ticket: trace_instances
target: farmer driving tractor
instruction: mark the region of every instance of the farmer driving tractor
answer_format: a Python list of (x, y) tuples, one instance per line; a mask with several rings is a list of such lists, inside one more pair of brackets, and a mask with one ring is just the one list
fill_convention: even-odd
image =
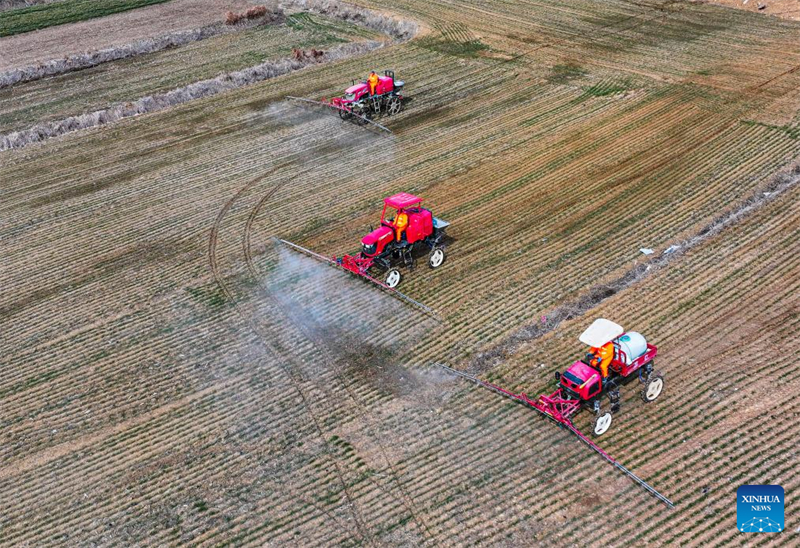
[(371, 71), (368, 77), (367, 82), (369, 86), (369, 92), (370, 96), (376, 95), (376, 90), (379, 82), (379, 78), (375, 71)]
[(590, 365), (599, 369), (603, 378), (607, 378), (608, 374), (608, 369), (614, 357), (614, 345), (612, 341), (610, 341), (599, 347), (591, 347), (589, 352), (587, 355), (587, 360)]
[(408, 225), (408, 216), (403, 209), (399, 209), (396, 217), (391, 223), (395, 230), (396, 236), (396, 241), (400, 242), (403, 233)]

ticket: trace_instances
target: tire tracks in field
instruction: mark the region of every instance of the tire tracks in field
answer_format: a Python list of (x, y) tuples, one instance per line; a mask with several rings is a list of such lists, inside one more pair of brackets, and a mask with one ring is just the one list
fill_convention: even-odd
[(758, 92), (763, 91), (764, 88), (770, 85), (777, 80), (783, 77), (796, 72), (800, 69), (800, 65), (796, 65), (789, 69), (780, 73), (777, 75), (772, 77), (757, 85), (750, 88), (749, 91), (754, 92)]
[[(211, 230), (209, 238), (209, 261), (213, 278), (225, 296), (234, 306), (237, 312), (251, 328), (267, 351), (276, 358), (276, 362), (289, 380), (311, 419), (324, 447), (328, 447), (320, 419), (314, 411), (300, 385), (300, 381), (296, 379), (291, 370), (284, 365), (280, 357), (276, 356), (259, 328), (248, 315), (243, 312), (220, 272), (217, 256), (217, 248), (220, 225), (235, 202), (246, 192), (258, 183), (287, 165), (283, 164), (253, 179), (243, 186), (234, 196), (225, 203), (216, 218)], [(359, 537), (365, 542), (371, 545), (375, 545), (374, 539), (366, 533), (366, 528), (361, 519), (352, 495), (346, 482), (339, 462), (326, 449), (325, 454), (334, 466), (336, 475), (347, 500)], [(265, 202), (277, 192), (281, 185), (277, 185), (271, 189), (263, 200)]]
[[(315, 336), (302, 321), (298, 320), (292, 312), (290, 307), (281, 302), (270, 290), (266, 291), (275, 308), (284, 310), (286, 316), (296, 330), (300, 333), (319, 350), (324, 360), (335, 374), (335, 378), (339, 381), (356, 407), (361, 418), (367, 426), (367, 432), (369, 436), (376, 444), (386, 464), (390, 474), (400, 494), (406, 509), (420, 528), (433, 544), (436, 540), (426, 522), (421, 518), (421, 514), (414, 504), (412, 498), (403, 486), (396, 469), (388, 455), (386, 448), (380, 437), (375, 434), (375, 426), (369, 417), (368, 410), (348, 384), (340, 374), (341, 368), (330, 346), (330, 342), (322, 336)], [(248, 216), (242, 240), (244, 254), (248, 270), (253, 279), (257, 282), (259, 274), (253, 259), (251, 245), (251, 234), (253, 224), (260, 211), (282, 185), (277, 185), (260, 199)], [(383, 490), (380, 486), (373, 482), (378, 489)]]

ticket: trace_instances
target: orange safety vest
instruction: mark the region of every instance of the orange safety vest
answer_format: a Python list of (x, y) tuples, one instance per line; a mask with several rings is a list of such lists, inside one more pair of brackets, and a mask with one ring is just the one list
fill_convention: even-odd
[(403, 212), (399, 212), (395, 220), (394, 225), (396, 232), (396, 238), (399, 243), (402, 233), (406, 228), (408, 224), (408, 215)]
[(595, 355), (603, 378), (608, 377), (608, 369), (614, 357), (614, 347), (613, 342), (609, 342), (600, 347), (591, 347), (590, 352)]
[(376, 91), (377, 86), (379, 82), (379, 78), (377, 74), (373, 73), (369, 76), (368, 80), (370, 95), (374, 95)]

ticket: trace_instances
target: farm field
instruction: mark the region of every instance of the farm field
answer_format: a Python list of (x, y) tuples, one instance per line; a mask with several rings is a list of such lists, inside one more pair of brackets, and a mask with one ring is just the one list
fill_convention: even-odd
[[(223, 21), (226, 10), (240, 11), (251, 5), (245, 0), (170, 0), (116, 14), (65, 25), (53, 26), (33, 32), (0, 37), (0, 70), (36, 64), (41, 61), (84, 52), (104, 49), (175, 31), (188, 30)], [(12, 12), (2, 12), (7, 17)]]
[(0, 36), (7, 36), (42, 29), (49, 27), (101, 17), (164, 2), (165, 0), (111, 0), (100, 3), (89, 0), (63, 0), (60, 2), (23, 7), (0, 15)]
[(0, 90), (0, 134), (27, 128), (39, 122), (57, 120), (107, 107), (113, 103), (134, 100), (145, 96), (163, 92), (223, 73), (239, 70), (265, 61), (290, 56), (293, 48), (324, 48), (347, 41), (380, 37), (376, 33), (367, 31), (361, 27), (317, 16), (298, 15), (289, 19), (285, 25), (267, 25), (211, 38), (180, 47), (100, 65), (92, 68), (16, 85)]
[[(320, 65), (165, 110), (0, 153), (0, 348), (3, 358), (0, 380), (0, 545), (381, 546), (668, 545), (791, 544), (798, 521), (798, 377), (794, 363), (798, 319), (800, 179), (800, 25), (790, 21), (698, 3), (569, 0), (561, 3), (399, 0), (358, 4), (421, 23), (418, 37), (357, 57)], [(598, 444), (676, 502), (670, 511), (571, 436), (516, 404), (451, 377), (434, 364), (444, 363), (532, 395), (551, 391), (553, 374), (586, 352), (576, 338), (594, 318), (603, 316), (646, 334), (660, 348), (656, 367), (665, 374), (666, 391), (655, 404), (642, 404), (635, 385), (623, 390), (622, 409)], [(241, 66), (249, 50), (281, 56), (322, 36), (307, 27), (249, 30), (0, 91), (1, 127), (12, 129), (177, 85)], [(354, 278), (273, 243), (281, 237), (329, 256), (352, 252), (379, 215), (382, 198), (400, 190), (422, 195), (436, 216), (451, 222), (446, 265), (408, 271), (400, 290), (439, 312), (440, 323)], [(372, 69), (394, 69), (412, 100), (399, 116), (381, 119), (394, 133), (385, 136), (283, 100), (285, 96), (330, 97)], [(747, 483), (778, 483), (787, 490), (785, 534), (744, 538), (736, 532), (735, 488)], [(649, 263), (653, 267), (634, 284), (613, 285)], [(579, 430), (591, 430), (586, 412), (575, 420)], [(559, 323), (559, 311), (569, 309), (579, 316)], [(364, 38), (350, 27), (336, 37)], [(681, 248), (667, 261), (663, 253), (674, 244)]]

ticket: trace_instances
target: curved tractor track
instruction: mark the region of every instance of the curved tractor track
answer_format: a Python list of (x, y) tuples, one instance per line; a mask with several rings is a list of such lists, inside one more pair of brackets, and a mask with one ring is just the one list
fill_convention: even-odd
[[(217, 248), (220, 224), (236, 201), (250, 189), (263, 180), (281, 169), (280, 166), (252, 180), (245, 185), (223, 206), (215, 220), (210, 233), (209, 244), (209, 262), (213, 277), (228, 301), (234, 304), (237, 311), (250, 327), (269, 354), (273, 354), (273, 347), (266, 339), (259, 325), (255, 323), (249, 315), (241, 311), (239, 303), (220, 273), (217, 257)], [(364, 525), (361, 520), (351, 493), (346, 483), (339, 461), (330, 454), (326, 452), (328, 459), (335, 468), (336, 475), (350, 507), (352, 517), (357, 529), (357, 536), (374, 546), (374, 540), (366, 534)], [(301, 387), (300, 382), (289, 368), (285, 366), (279, 356), (275, 356), (277, 362), (299, 396), (306, 411), (312, 420), (316, 431), (323, 445), (327, 444), (320, 419), (314, 411)], [(281, 185), (277, 185), (265, 196), (264, 202), (278, 191)]]
[[(293, 307), (282, 301), (268, 289), (265, 293), (274, 308), (281, 311), (297, 333), (311, 344), (327, 368), (332, 371), (336, 380), (344, 389), (354, 408), (357, 416), (365, 426), (365, 432), (378, 449), (393, 484), (390, 494), (397, 497), (416, 524), (426, 543), (435, 543), (435, 537), (405, 488), (383, 442), (376, 432), (375, 425), (369, 416), (369, 410), (344, 377), (342, 364), (336, 357), (330, 341), (312, 332), (293, 312)], [(264, 329), (252, 316), (242, 309), (240, 300), (222, 275), (217, 253), (220, 228), (233, 206), (260, 183), (293, 162), (289, 161), (248, 182), (222, 207), (211, 229), (209, 241), (209, 262), (213, 277), (226, 299), (235, 305), (237, 311), (265, 347), (280, 365), (282, 372), (290, 381), (314, 424), (314, 429), (323, 445), (327, 444), (322, 418), (316, 413), (301, 385), (302, 380), (292, 368), (285, 365), (286, 356), (276, 355), (275, 349)], [(285, 186), (288, 180), (278, 182), (261, 197), (249, 212), (240, 238), (250, 282), (263, 282), (263, 276), (259, 272), (253, 258), (251, 238), (254, 223), (259, 214), (281, 188)], [(337, 479), (347, 499), (359, 536), (364, 542), (374, 545), (376, 540), (369, 534), (351, 489), (348, 485), (342, 465), (330, 452), (326, 452), (328, 460), (334, 465)], [(388, 488), (380, 485), (371, 477), (366, 477), (378, 492), (385, 492)], [(322, 393), (331, 394), (331, 389), (319, 383), (313, 383)]]

